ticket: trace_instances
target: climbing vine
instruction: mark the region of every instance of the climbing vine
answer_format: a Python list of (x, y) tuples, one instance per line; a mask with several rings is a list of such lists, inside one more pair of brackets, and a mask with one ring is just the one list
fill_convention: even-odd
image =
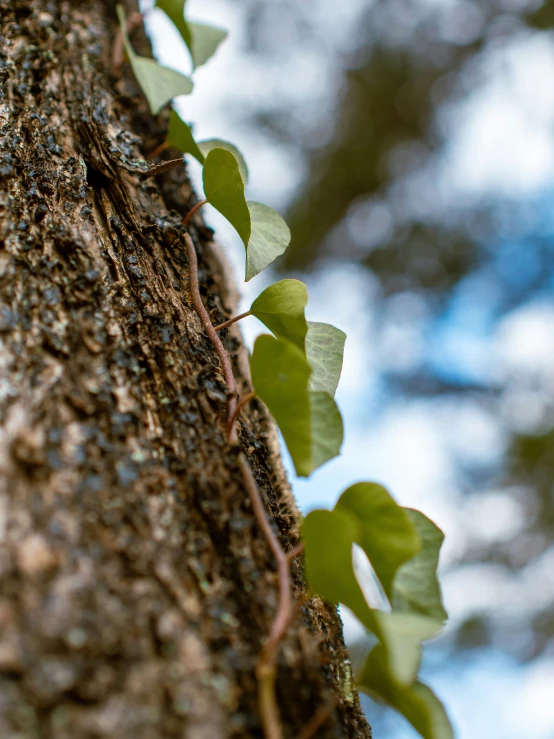
[[(293, 600), (289, 562), (303, 551), (310, 590), (331, 603), (347, 606), (376, 642), (355, 680), (358, 687), (397, 709), (425, 739), (452, 739), (453, 734), (446, 712), (430, 688), (418, 681), (423, 642), (439, 635), (447, 619), (436, 574), (443, 534), (423, 513), (400, 506), (383, 486), (369, 482), (357, 483), (343, 492), (333, 510), (314, 510), (304, 518), (301, 545), (286, 553), (271, 525), (250, 465), (238, 442), (237, 421), (243, 407), (255, 396), (264, 402), (277, 423), (299, 476), (306, 476), (339, 454), (343, 440), (343, 420), (334, 398), (342, 368), (345, 334), (331, 324), (308, 322), (304, 312), (309, 299), (305, 284), (289, 278), (270, 285), (254, 300), (249, 310), (214, 327), (201, 297), (195, 247), (187, 230), (183, 236), (188, 256), (192, 303), (221, 363), (228, 397), (226, 425), (228, 442), (237, 449), (238, 466), (258, 524), (278, 565), (278, 606), (257, 664), (259, 711), (266, 739), (282, 739), (281, 721), (275, 693), (276, 667), (280, 646), (291, 621)], [(153, 160), (170, 147), (195, 158), (202, 166), (204, 196), (183, 219), (186, 229), (200, 208), (209, 203), (231, 223), (245, 245), (245, 281), (257, 275), (288, 248), (291, 233), (281, 216), (266, 205), (245, 200), (249, 169), (235, 145), (220, 139), (196, 141), (190, 126), (172, 109), (166, 138), (148, 158)], [(115, 45), (113, 65), (116, 75), (126, 57), (154, 115), (175, 98), (193, 91), (192, 79), (134, 52), (128, 34), (141, 19), (134, 14), (127, 19), (121, 5), (117, 7), (121, 32)], [(207, 62), (227, 35), (223, 29), (188, 20), (184, 0), (156, 0), (156, 5), (174, 23), (190, 53), (193, 69)], [(229, 325), (252, 315), (259, 319), (271, 333), (257, 337), (250, 359), (252, 391), (239, 399), (231, 361), (221, 337)], [(353, 561), (354, 544), (366, 554), (388, 606), (369, 604), (356, 576)], [(301, 735), (303, 739), (313, 736), (329, 717), (332, 707), (321, 707)], [(154, 164), (146, 174), (152, 176), (184, 163), (184, 156)]]

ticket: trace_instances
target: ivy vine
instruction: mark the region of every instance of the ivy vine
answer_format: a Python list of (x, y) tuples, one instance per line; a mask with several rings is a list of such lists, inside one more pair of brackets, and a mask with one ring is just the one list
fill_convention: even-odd
[[(264, 402), (280, 429), (298, 476), (307, 476), (340, 453), (343, 440), (343, 420), (334, 398), (342, 368), (345, 334), (330, 324), (309, 322), (304, 315), (309, 296), (303, 282), (287, 278), (267, 287), (245, 312), (214, 327), (201, 298), (195, 248), (188, 231), (183, 234), (189, 260), (191, 294), (195, 310), (220, 359), (228, 394), (227, 421), (228, 442), (236, 447), (239, 469), (258, 524), (277, 563), (279, 590), (277, 610), (258, 662), (257, 673), (260, 715), (266, 739), (282, 739), (280, 716), (275, 694), (276, 665), (279, 649), (292, 617), (291, 560), (303, 552), (310, 591), (331, 603), (347, 606), (376, 642), (355, 680), (358, 687), (399, 711), (425, 739), (452, 739), (453, 732), (445, 710), (430, 688), (418, 681), (423, 642), (439, 635), (446, 621), (437, 570), (443, 534), (423, 513), (399, 505), (383, 486), (370, 482), (357, 483), (343, 492), (333, 510), (313, 510), (303, 520), (301, 545), (285, 553), (268, 519), (262, 498), (245, 454), (238, 448), (237, 419), (242, 408), (255, 396)], [(246, 251), (245, 281), (250, 280), (282, 254), (290, 243), (290, 231), (281, 216), (266, 205), (245, 200), (248, 171), (244, 158), (232, 143), (218, 139), (196, 141), (190, 126), (172, 109), (166, 138), (148, 158), (154, 159), (170, 147), (195, 158), (202, 166), (204, 196), (183, 219), (187, 228), (195, 214), (207, 202), (217, 209), (239, 234)], [(127, 19), (122, 5), (116, 6), (121, 30), (114, 49), (114, 73), (127, 59), (154, 115), (177, 96), (190, 94), (194, 86), (191, 78), (134, 53), (128, 34), (137, 22), (136, 14)], [(252, 392), (239, 399), (229, 356), (220, 335), (228, 326), (249, 316), (256, 316), (271, 333), (257, 337), (250, 360)], [(226, 30), (188, 20), (184, 0), (156, 0), (156, 5), (174, 23), (190, 53), (194, 69), (208, 61), (226, 36)], [(365, 552), (388, 603), (388, 610), (369, 604), (356, 576), (353, 561), (354, 544)], [(301, 734), (303, 739), (313, 736), (334, 710), (333, 705), (322, 707)], [(185, 163), (183, 156), (151, 166), (148, 176)]]

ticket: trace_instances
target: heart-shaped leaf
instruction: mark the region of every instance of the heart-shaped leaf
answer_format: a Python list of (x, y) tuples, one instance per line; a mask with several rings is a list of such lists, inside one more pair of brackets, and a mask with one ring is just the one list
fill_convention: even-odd
[(247, 248), (246, 281), (248, 281), (260, 272), (285, 251), (290, 243), (291, 236), (289, 228), (281, 216), (273, 209), (260, 203), (248, 202), (251, 219), (251, 236)]
[(453, 739), (454, 735), (450, 721), (442, 704), (429, 687), (419, 682), (406, 686), (400, 686), (393, 681), (389, 674), (383, 649), (381, 645), (377, 645), (370, 653), (361, 672), (356, 679), (361, 690), (383, 700), (407, 719), (424, 739)]
[(416, 530), (422, 543), (421, 550), (413, 557), (400, 567), (396, 574), (393, 585), (393, 598), (392, 603), (395, 610), (419, 613), (444, 622), (448, 618), (442, 602), (440, 585), (437, 576), (437, 570), (441, 546), (445, 536), (440, 529), (421, 512), (406, 507), (405, 511)]
[(189, 22), (185, 21), (185, 10), (186, 0), (156, 0), (155, 7), (162, 9), (174, 24), (182, 37), (191, 55), (192, 61), (195, 68), (205, 63), (215, 52), (220, 44), (227, 37), (227, 32), (220, 28), (205, 24)]
[(125, 14), (122, 5), (117, 5), (117, 11), (125, 50), (135, 77), (147, 100), (152, 114), (156, 115), (164, 105), (177, 96), (191, 94), (193, 87), (193, 83), (188, 77), (172, 69), (162, 66), (152, 59), (136, 55), (130, 43), (127, 31)]
[(205, 196), (208, 202), (214, 207), (228, 220), (238, 233), (246, 247), (251, 235), (251, 218), (249, 208), (244, 197), (244, 183), (235, 156), (227, 150), (220, 148), (214, 148), (206, 156), (203, 169), (203, 183)]
[(368, 557), (376, 574), (388, 598), (392, 599), (392, 586), (395, 574), (399, 567), (414, 556), (422, 547), (416, 530), (404, 508), (398, 505), (385, 488), (375, 483), (361, 482), (350, 487), (340, 496), (335, 508), (348, 512), (358, 521), (358, 537), (355, 541), (364, 551)]
[(339, 381), (342, 369), (344, 349), (346, 334), (331, 324), (315, 322), (308, 322), (308, 331), (306, 337), (306, 352), (308, 361), (312, 369), (310, 380), (309, 389), (313, 391), (325, 391), (334, 397)]
[(307, 390), (311, 370), (301, 349), (290, 341), (262, 334), (256, 341), (250, 363), (253, 387), (256, 394), (268, 407), (281, 431), (298, 475), (307, 477), (314, 469), (338, 454), (342, 443), (342, 419), (334, 401), (329, 395), (323, 399), (319, 393), (312, 394)]
[(278, 337), (282, 337), (291, 341), (304, 351), (306, 335), (308, 328), (304, 313), (308, 300), (307, 290), (305, 284), (299, 280), (285, 279), (271, 285), (262, 292), (253, 302), (250, 309), (251, 314), (255, 316)]
[(369, 607), (355, 574), (352, 555), (353, 544), (362, 537), (360, 521), (346, 510), (337, 506), (333, 511), (317, 510), (311, 512), (306, 516), (303, 526), (306, 573), (311, 590), (332, 603), (341, 603), (349, 608), (363, 625), (378, 638), (383, 645), (388, 672), (397, 683), (407, 685), (415, 680), (421, 657), (421, 642), (435, 636), (441, 631), (442, 624), (424, 616), (402, 613), (386, 613)]

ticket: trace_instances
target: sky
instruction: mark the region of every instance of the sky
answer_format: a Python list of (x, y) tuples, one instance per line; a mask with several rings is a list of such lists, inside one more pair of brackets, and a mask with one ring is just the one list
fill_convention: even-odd
[[(331, 506), (345, 488), (361, 479), (384, 483), (401, 504), (420, 508), (446, 532), (441, 564), (445, 602), (453, 626), (471, 614), (495, 607), (511, 618), (523, 609), (554, 599), (554, 558), (539, 561), (519, 578), (508, 578), (492, 565), (450, 567), (472, 541), (508, 541), (523, 513), (516, 500), (492, 489), (467, 502), (460, 487), (457, 465), (469, 462), (487, 467), (499, 460), (507, 441), (496, 419), (476, 404), (383, 398), (380, 372), (392, 368), (408, 371), (424, 357), (446, 373), (490, 383), (517, 377), (517, 391), (507, 397), (505, 410), (513, 426), (521, 430), (535, 426), (542, 407), (531, 390), (537, 380), (549, 387), (553, 384), (554, 301), (547, 296), (512, 312), (499, 321), (474, 306), (475, 289), (491, 290), (486, 273), (460, 285), (441, 324), (432, 323), (424, 304), (415, 296), (401, 295), (387, 303), (386, 315), (378, 320), (370, 305), (378, 289), (370, 274), (351, 264), (322, 268), (306, 277), (310, 296), (307, 319), (331, 321), (348, 333), (343, 374), (337, 397), (345, 421), (345, 441), (342, 455), (306, 480), (295, 479), (285, 451), (292, 487), (303, 511)], [(499, 196), (535, 202), (554, 185), (554, 45), (545, 37), (537, 39), (523, 30), (507, 46), (492, 49), (479, 85), (462, 103), (445, 110), (439, 123), (450, 131), (447, 147), (432, 173), (417, 171), (407, 186), (415, 193), (434, 187), (434, 199), (413, 197), (414, 208), (453, 207)], [(177, 105), (199, 138), (217, 137), (232, 140), (244, 153), (251, 173), (247, 197), (282, 209), (303, 174), (301, 159), (285, 147), (278, 147), (248, 126), (245, 113), (278, 96), (294, 115), (326, 115), (339, 83), (322, 49), (308, 44), (268, 66), (243, 54), (245, 31), (243, 5), (224, 0), (187, 0), (188, 17), (226, 27), (231, 34), (214, 59), (195, 73), (195, 91)], [(423, 676), (446, 704), (459, 739), (554, 739), (554, 659), (543, 658), (523, 667), (501, 653), (489, 649), (436, 665), (431, 657), (424, 663)], [(314, 24), (336, 49), (344, 48), (365, 0), (344, 3), (316, 0), (310, 5)], [(160, 11), (151, 11), (149, 22), (159, 60), (182, 71), (190, 71), (190, 62), (177, 33)], [(233, 266), (239, 285), (244, 268), (244, 247), (230, 226), (212, 209), (205, 215)], [(266, 271), (242, 287), (242, 311), (273, 279)], [(386, 739), (412, 739), (417, 735), (399, 718), (388, 718)], [(253, 317), (240, 324), (249, 345), (263, 328)], [(344, 615), (347, 633), (353, 640), (357, 633), (350, 616)], [(286, 33), (286, 22), (276, 13), (275, 34)], [(201, 189), (200, 169), (193, 162), (190, 167), (194, 181)], [(376, 214), (386, 230), (386, 211)], [(360, 227), (352, 212), (350, 228)]]

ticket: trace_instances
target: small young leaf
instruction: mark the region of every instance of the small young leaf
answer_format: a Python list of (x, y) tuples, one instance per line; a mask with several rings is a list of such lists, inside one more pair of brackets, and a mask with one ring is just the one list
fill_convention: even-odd
[(260, 272), (285, 251), (290, 242), (291, 235), (288, 226), (279, 214), (269, 207), (259, 203), (248, 202), (251, 219), (251, 236), (247, 247), (246, 282)]
[(325, 393), (309, 393), (307, 387), (311, 370), (301, 349), (289, 341), (262, 334), (256, 341), (251, 359), (252, 382), (256, 394), (268, 407), (279, 427), (291, 456), (298, 476), (308, 476), (313, 470), (339, 453), (343, 435), (340, 413), (333, 399)]
[(359, 536), (356, 542), (366, 553), (388, 597), (392, 599), (392, 586), (395, 574), (399, 567), (414, 556), (420, 550), (421, 544), (415, 528), (403, 507), (399, 506), (385, 488), (375, 483), (358, 483), (348, 488), (341, 496), (335, 508), (348, 512), (357, 520)]
[(441, 545), (444, 539), (444, 535), (440, 529), (421, 512), (406, 508), (406, 513), (417, 531), (422, 543), (422, 548), (415, 556), (402, 565), (396, 575), (393, 585), (393, 598), (392, 603), (395, 610), (419, 613), (444, 622), (447, 618), (447, 614), (442, 603), (441, 590), (437, 575), (437, 570)]
[(190, 49), (194, 67), (198, 67), (206, 63), (216, 52), (220, 44), (224, 41), (227, 36), (227, 31), (219, 27), (195, 22), (187, 22), (192, 39), (192, 41)]
[(156, 115), (166, 103), (175, 97), (192, 93), (193, 83), (188, 77), (172, 69), (162, 66), (152, 59), (136, 55), (130, 43), (126, 26), (126, 18), (122, 5), (117, 5), (117, 11), (125, 50), (136, 79), (147, 99), (152, 114)]
[(309, 389), (313, 391), (324, 390), (334, 397), (338, 384), (341, 375), (346, 334), (334, 326), (326, 323), (308, 322), (308, 332), (306, 338), (306, 352), (308, 361), (312, 369), (310, 380)]
[(243, 182), (246, 186), (248, 182), (249, 172), (245, 160), (238, 148), (231, 143), (224, 140), (216, 139), (211, 139), (198, 142), (198, 147), (204, 157), (214, 148), (221, 148), (230, 152), (236, 159)]
[(250, 212), (244, 196), (244, 183), (235, 156), (227, 150), (220, 148), (215, 148), (210, 151), (205, 159), (203, 171), (203, 183), (205, 196), (208, 202), (212, 205), (228, 220), (238, 233), (246, 247), (251, 235), (251, 223)]
[(168, 139), (169, 144), (183, 153), (192, 155), (201, 164), (203, 164), (205, 156), (197, 144), (193, 137), (191, 128), (183, 121), (175, 110), (171, 110), (169, 122)]
[(308, 328), (304, 313), (308, 300), (307, 288), (303, 282), (293, 279), (285, 279), (271, 285), (258, 296), (251, 305), (250, 312), (255, 316), (278, 337), (286, 338), (296, 344), (300, 349), (304, 350), (306, 335)]
[(449, 719), (442, 704), (429, 687), (419, 682), (407, 687), (396, 685), (388, 673), (382, 647), (378, 644), (370, 653), (360, 674), (357, 681), (360, 689), (383, 700), (407, 719), (424, 739), (453, 739), (454, 735)]
[(227, 32), (219, 28), (204, 24), (186, 22), (184, 15), (186, 0), (156, 0), (155, 7), (162, 9), (174, 24), (182, 37), (191, 55), (192, 61), (195, 68), (205, 63), (215, 53), (220, 43), (227, 37)]

